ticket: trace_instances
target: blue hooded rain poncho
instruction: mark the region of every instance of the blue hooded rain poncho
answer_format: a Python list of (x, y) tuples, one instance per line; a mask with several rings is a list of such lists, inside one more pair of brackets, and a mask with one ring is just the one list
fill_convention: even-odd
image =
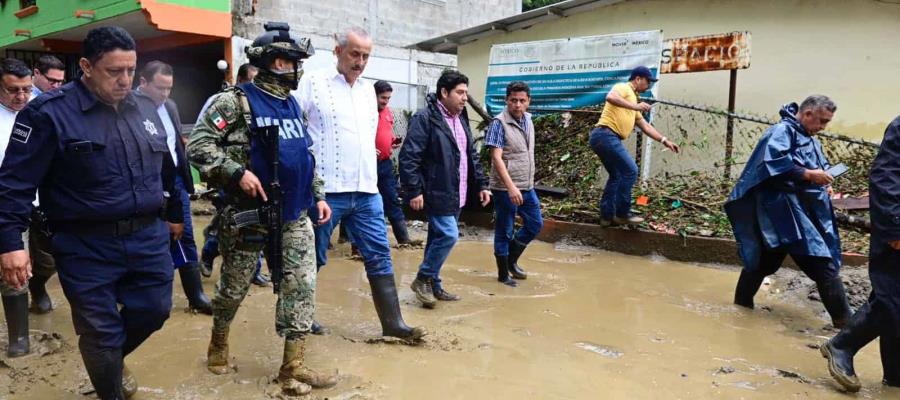
[(809, 169), (828, 169), (830, 166), (817, 139), (807, 133), (796, 117), (799, 108), (796, 102), (783, 106), (780, 112), (782, 120), (768, 129), (756, 146), (725, 206), (725, 210), (732, 225), (740, 256), (746, 269), (753, 271), (759, 268), (760, 257), (763, 251), (775, 251), (791, 254), (830, 258), (835, 269), (841, 266), (841, 246), (830, 197), (825, 186), (818, 185), (791, 177), (791, 172), (797, 167)]

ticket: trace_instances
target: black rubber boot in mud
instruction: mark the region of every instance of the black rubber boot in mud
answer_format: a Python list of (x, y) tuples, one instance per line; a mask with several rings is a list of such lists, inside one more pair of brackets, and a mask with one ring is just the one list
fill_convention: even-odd
[(873, 317), (870, 306), (867, 302), (849, 319), (845, 327), (837, 335), (820, 346), (820, 352), (828, 361), (828, 370), (832, 377), (849, 392), (858, 392), (861, 387), (860, 381), (856, 375), (853, 363), (853, 358), (860, 349), (878, 337), (879, 333), (877, 323)]
[(30, 352), (28, 309), (28, 293), (21, 293), (23, 294), (12, 296), (3, 296), (2, 301), (8, 332), (8, 339), (7, 356), (11, 358), (24, 356)]
[(201, 275), (201, 269), (198, 263), (184, 265), (178, 268), (181, 281), (184, 292), (189, 302), (190, 309), (203, 314), (212, 315), (212, 306), (210, 300), (203, 291)]
[(754, 309), (754, 298), (762, 284), (765, 277), (759, 273), (750, 271), (743, 269), (738, 280), (735, 291), (734, 304), (751, 309)]
[(898, 336), (890, 337), (886, 337), (882, 336), (880, 342), (880, 346), (882, 365), (884, 371), (883, 380), (884, 385), (892, 387), (900, 387), (900, 332), (894, 332)]
[(102, 349), (86, 344), (83, 340), (79, 340), (79, 346), (84, 364), (91, 382), (98, 397), (102, 400), (120, 400), (127, 399), (123, 387), (123, 370), (124, 366), (121, 349)]
[(518, 261), (527, 246), (516, 240), (512, 240), (509, 244), (509, 262), (508, 267), (509, 273), (514, 279), (527, 280), (527, 273), (518, 265)]
[(45, 314), (51, 312), (53, 309), (53, 303), (46, 290), (45, 286), (50, 277), (34, 276), (28, 281), (30, 296), (31, 294), (31, 302), (29, 310), (33, 313), (38, 314)]
[(315, 320), (314, 319), (311, 325), (310, 332), (310, 333), (321, 336), (326, 335), (329, 333), (329, 329), (327, 327), (323, 326)]
[(410, 327), (405, 324), (401, 313), (398, 295), (393, 275), (383, 275), (381, 276), (369, 276), (370, 285), (372, 292), (373, 300), (383, 331), (383, 336), (395, 337), (407, 341), (414, 342), (419, 340), (427, 334), (426, 329), (419, 327)]
[(502, 283), (511, 287), (515, 287), (519, 284), (509, 276), (509, 260), (508, 256), (495, 256), (498, 273), (498, 282)]
[(846, 326), (848, 320), (851, 316), (852, 311), (849, 304), (844, 286), (840, 277), (823, 280), (816, 283), (824, 306), (832, 319), (832, 325), (836, 328), (840, 329)]

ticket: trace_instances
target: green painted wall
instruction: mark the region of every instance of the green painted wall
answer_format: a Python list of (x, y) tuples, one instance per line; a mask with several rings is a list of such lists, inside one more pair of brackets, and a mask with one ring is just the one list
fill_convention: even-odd
[(230, 13), (231, 9), (231, 4), (230, 0), (157, 0), (158, 3), (180, 5), (193, 8)]
[[(0, 48), (31, 39), (26, 37), (18, 37), (14, 35), (14, 29), (31, 29), (33, 39), (82, 25), (136, 11), (141, 9), (141, 5), (135, 0), (37, 0), (39, 12), (21, 19), (17, 18), (14, 14), (20, 10), (17, 0), (8, 0), (5, 5), (0, 11)], [(230, 0), (156, 0), (160, 3), (179, 5), (193, 8), (224, 12), (230, 12)], [(96, 11), (96, 16), (94, 20), (75, 18), (73, 13), (79, 9)]]

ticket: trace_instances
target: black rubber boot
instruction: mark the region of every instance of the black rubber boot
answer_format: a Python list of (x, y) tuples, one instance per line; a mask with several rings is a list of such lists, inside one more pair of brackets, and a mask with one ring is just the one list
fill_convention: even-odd
[(510, 278), (508, 269), (509, 267), (509, 260), (508, 256), (495, 256), (498, 272), (498, 281), (504, 284), (515, 288), (518, 284), (516, 281)]
[(861, 387), (859, 380), (855, 373), (853, 362), (853, 358), (858, 351), (870, 342), (877, 338), (879, 333), (877, 321), (872, 314), (870, 304), (866, 303), (854, 314), (849, 319), (847, 324), (837, 335), (820, 346), (820, 352), (828, 361), (828, 369), (833, 378), (848, 391), (853, 392), (859, 391)]
[(50, 312), (53, 308), (52, 301), (47, 292), (45, 286), (50, 277), (34, 276), (28, 281), (30, 295), (31, 295), (29, 310), (36, 314), (45, 314)]
[(836, 328), (843, 328), (846, 324), (852, 313), (846, 294), (842, 280), (838, 277), (834, 278), (826, 279), (816, 283), (818, 288), (822, 302), (832, 319), (832, 325)]
[(29, 353), (30, 349), (28, 315), (28, 294), (24, 293), (19, 295), (2, 297), (2, 303), (4, 310), (8, 333), (8, 339), (7, 356), (13, 358), (23, 356)]
[(398, 244), (406, 244), (411, 242), (405, 221), (390, 221), (393, 233)]
[(14, 296), (3, 296), (3, 312), (6, 316), (6, 326), (9, 336), (9, 344), (6, 348), (6, 356), (10, 358), (20, 357), (28, 354), (31, 350), (31, 345), (28, 339), (28, 293), (24, 293)]
[(120, 349), (99, 349), (87, 344), (81, 339), (79, 345), (83, 361), (91, 382), (95, 390), (98, 397), (102, 400), (122, 400), (126, 399), (123, 389), (123, 361), (122, 354)]
[(882, 336), (880, 342), (881, 359), (884, 372), (883, 383), (885, 385), (895, 387), (900, 387), (900, 336), (890, 337)]
[(198, 263), (184, 265), (178, 268), (181, 281), (184, 292), (188, 299), (190, 308), (202, 314), (212, 315), (212, 308), (210, 300), (205, 294), (202, 287), (200, 268)]
[(369, 281), (372, 292), (373, 301), (383, 329), (383, 336), (389, 336), (411, 341), (419, 340), (428, 333), (424, 328), (407, 326), (402, 317), (399, 301), (393, 275), (384, 275), (382, 276), (369, 276)]
[(754, 297), (762, 284), (765, 276), (757, 272), (753, 272), (743, 269), (740, 275), (735, 291), (734, 304), (745, 307), (750, 309), (754, 309)]
[(509, 251), (508, 270), (510, 275), (515, 279), (527, 279), (527, 274), (517, 263), (521, 255), (527, 246), (516, 240), (512, 240), (509, 244)]

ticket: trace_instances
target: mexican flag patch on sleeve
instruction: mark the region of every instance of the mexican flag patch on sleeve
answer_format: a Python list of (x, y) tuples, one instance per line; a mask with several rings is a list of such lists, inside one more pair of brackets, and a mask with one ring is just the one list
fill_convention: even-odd
[(228, 125), (227, 121), (222, 116), (219, 112), (214, 112), (211, 116), (212, 121), (214, 125), (215, 125), (217, 129), (222, 130)]

